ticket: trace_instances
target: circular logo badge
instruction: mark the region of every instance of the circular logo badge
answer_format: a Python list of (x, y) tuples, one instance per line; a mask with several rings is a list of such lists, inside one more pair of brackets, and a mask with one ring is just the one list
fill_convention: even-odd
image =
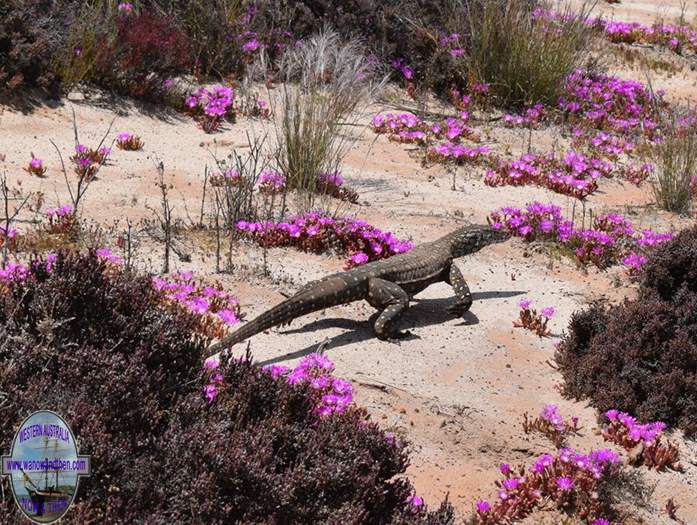
[(16, 503), (26, 517), (33, 522), (45, 524), (55, 522), (67, 512), (75, 497), (80, 476), (90, 475), (90, 456), (79, 455), (77, 444), (71, 430), (62, 417), (52, 411), (42, 410), (33, 413), (23, 421), (13, 440), (10, 455), (2, 456), (2, 474), (10, 477), (11, 487)]

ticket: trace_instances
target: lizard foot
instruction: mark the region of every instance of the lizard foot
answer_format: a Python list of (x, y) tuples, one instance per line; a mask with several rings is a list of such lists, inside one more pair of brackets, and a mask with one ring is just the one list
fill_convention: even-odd
[(400, 344), (402, 340), (409, 338), (413, 335), (411, 331), (406, 330), (404, 331), (397, 331), (389, 334), (381, 335), (383, 336), (377, 335), (378, 339), (395, 344)]
[(463, 317), (470, 309), (473, 303), (455, 303), (447, 307), (447, 312), (456, 316), (457, 317)]

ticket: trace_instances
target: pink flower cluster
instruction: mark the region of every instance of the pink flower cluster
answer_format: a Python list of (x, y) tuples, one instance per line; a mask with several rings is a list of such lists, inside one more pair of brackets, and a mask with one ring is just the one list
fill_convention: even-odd
[(268, 100), (255, 98), (251, 103), (244, 104), (240, 109), (242, 113), (246, 116), (251, 118), (270, 119), (272, 114), (270, 106)]
[(661, 470), (667, 467), (677, 471), (682, 471), (682, 467), (678, 461), (679, 450), (673, 443), (663, 440), (662, 434), (666, 427), (665, 423), (659, 421), (642, 424), (638, 423), (636, 419), (628, 414), (617, 410), (609, 410), (605, 414), (609, 421), (608, 426), (602, 430), (602, 435), (605, 440), (613, 442), (630, 452), (630, 462), (636, 465), (641, 464)]
[(129, 151), (137, 151), (142, 149), (144, 144), (140, 137), (130, 132), (121, 132), (117, 134), (116, 143), (117, 147), (122, 150)]
[(478, 500), (470, 523), (481, 525), (495, 525), (508, 523), (522, 519), (530, 514), (536, 509), (551, 505), (561, 511), (573, 512), (575, 516), (595, 525), (609, 525), (608, 521), (600, 517), (602, 511), (601, 504), (596, 496), (603, 480), (616, 474), (619, 468), (620, 458), (616, 453), (608, 449), (595, 450), (586, 455), (569, 448), (562, 448), (555, 454), (542, 454), (528, 470), (523, 467), (515, 471), (507, 464), (502, 464), (500, 470), (504, 478), (497, 482), (498, 501), (491, 503), (486, 500)]
[(72, 214), (74, 211), (73, 205), (68, 204), (58, 206), (57, 208), (48, 208), (44, 210), (44, 214), (48, 217), (64, 217)]
[(409, 113), (385, 114), (378, 114), (372, 120), (373, 129), (375, 133), (388, 135), (389, 140), (402, 143), (429, 143), (435, 140), (444, 140), (456, 142), (462, 139), (479, 140), (473, 129), (466, 125), (469, 115), (466, 111), (460, 111), (459, 118), (451, 117), (447, 118), (443, 121), (430, 124), (424, 121), (417, 116)]
[[(490, 219), (494, 228), (504, 228), (513, 235), (524, 238), (526, 241), (541, 240), (556, 242), (573, 251), (575, 258), (582, 264), (592, 264), (602, 269), (625, 260), (633, 254), (639, 255), (647, 252), (653, 247), (672, 239), (673, 233), (660, 233), (647, 229), (637, 232), (630, 221), (618, 214), (612, 213), (595, 217), (591, 229), (577, 229), (571, 220), (564, 219), (558, 206), (533, 202), (524, 210), (513, 207), (505, 207), (491, 213)], [(636, 257), (630, 261), (635, 265), (638, 261)]]
[(105, 247), (95, 250), (95, 255), (100, 258), (114, 265), (119, 266), (123, 265), (123, 258), (114, 254), (109, 247)]
[[(268, 373), (275, 379), (281, 378), (294, 385), (299, 384), (308, 384), (317, 400), (313, 411), (321, 417), (344, 413), (353, 401), (353, 387), (350, 382), (340, 378), (333, 377), (335, 366), (324, 354), (314, 353), (303, 358), (292, 370), (286, 366), (273, 364), (264, 366), (263, 370)], [(204, 394), (210, 403), (215, 400), (224, 381), (224, 377), (220, 370), (220, 357), (212, 356), (205, 361), (204, 370), (210, 375), (208, 384), (203, 387)]]
[(220, 172), (213, 174), (210, 178), (210, 182), (212, 186), (223, 187), (229, 185), (233, 186), (242, 183), (243, 177), (239, 170), (233, 169), (227, 169)]
[(350, 382), (340, 378), (331, 377), (334, 370), (334, 364), (323, 354), (315, 353), (304, 357), (293, 370), (279, 365), (270, 365), (264, 368), (275, 378), (283, 376), (290, 384), (297, 384), (308, 383), (313, 390), (318, 393), (318, 400), (315, 410), (318, 415), (324, 417), (336, 413), (343, 413), (353, 403), (353, 388)]
[(219, 391), (219, 387), (223, 384), (224, 378), (223, 374), (219, 372), (220, 361), (218, 356), (216, 355), (208, 358), (204, 363), (204, 369), (209, 375), (209, 379), (210, 383), (206, 384), (203, 388), (204, 395), (210, 403), (214, 402), (217, 397)]
[[(592, 26), (600, 26), (608, 40), (614, 43), (641, 44), (648, 44), (664, 46), (679, 54), (685, 49), (697, 53), (697, 32), (689, 25), (668, 24), (656, 23), (650, 26), (635, 22), (629, 22), (606, 20), (599, 18), (588, 18), (585, 23)], [(566, 15), (538, 7), (533, 14), (537, 17), (543, 17), (549, 20), (563, 20), (568, 18)], [(617, 3), (614, 0), (610, 3)]]
[(429, 149), (426, 156), (426, 159), (433, 162), (441, 162), (443, 163), (452, 162), (456, 164), (471, 163), (475, 163), (480, 161), (490, 153), (490, 148), (486, 146), (476, 146), (472, 147), (447, 141)]
[(583, 199), (594, 192), (598, 186), (598, 180), (602, 177), (611, 177), (613, 168), (611, 164), (600, 159), (588, 157), (574, 150), (569, 150), (562, 158), (558, 158), (552, 152), (545, 155), (528, 154), (524, 155), (519, 159), (511, 162), (500, 161), (496, 170), (487, 170), (484, 181), (488, 186), (519, 185), (533, 184), (549, 188), (555, 192)]
[(73, 206), (69, 204), (61, 205), (56, 208), (48, 208), (43, 211), (48, 220), (48, 224), (46, 228), (49, 233), (56, 234), (64, 234), (72, 232), (77, 222), (77, 218), (75, 215)]
[[(372, 119), (373, 132), (388, 135), (389, 140), (402, 143), (416, 143), (424, 145), (430, 145), (440, 141), (444, 141), (427, 148), (426, 159), (433, 162), (451, 162), (460, 163), (477, 161), (490, 152), (489, 148), (485, 146), (467, 146), (459, 143), (463, 140), (469, 140), (476, 143), (480, 140), (474, 130), (466, 124), (469, 118), (469, 112), (462, 110), (457, 117), (449, 117), (440, 122), (429, 123), (410, 113), (402, 113), (394, 114), (390, 113), (377, 115)], [(469, 103), (470, 98), (466, 96), (462, 107)]]
[[(32, 269), (41, 268), (50, 274), (53, 270), (54, 264), (58, 258), (58, 254), (54, 252), (48, 252), (43, 261), (37, 259), (32, 261), (30, 267), (16, 262), (8, 261), (5, 267), (0, 269), (0, 283), (7, 284), (11, 282), (22, 282), (29, 278), (32, 274)], [(115, 264), (120, 264), (121, 258), (114, 256), (108, 248), (102, 248), (95, 251), (95, 255), (100, 258), (104, 259)]]
[(31, 270), (26, 266), (9, 260), (4, 267), (0, 269), (0, 284), (6, 284), (12, 282), (21, 282), (27, 279), (31, 274)]
[(550, 335), (550, 331), (547, 327), (548, 321), (556, 314), (556, 309), (552, 306), (543, 308), (539, 314), (535, 309), (531, 308), (532, 300), (524, 299), (519, 302), (520, 311), (518, 319), (513, 321), (513, 326), (525, 328), (542, 337)]
[(18, 233), (16, 229), (9, 227), (5, 225), (0, 225), (0, 247), (7, 245), (8, 251), (14, 251), (17, 246), (17, 237)]
[(75, 154), (69, 158), (73, 164), (73, 170), (79, 178), (89, 182), (94, 178), (101, 167), (106, 161), (110, 152), (110, 148), (102, 147), (97, 150), (92, 149), (82, 144), (76, 144), (75, 149)]
[(320, 211), (311, 211), (285, 222), (255, 222), (239, 221), (236, 225), (236, 229), (260, 245), (268, 247), (293, 246), (303, 251), (321, 253), (331, 250), (350, 256), (346, 264), (347, 269), (367, 262), (389, 257), (410, 250), (413, 246), (412, 242), (399, 240), (390, 232), (384, 232), (362, 220), (348, 217), (333, 218)]
[(407, 81), (413, 80), (414, 72), (412, 68), (407, 65), (403, 59), (398, 58), (391, 61), (391, 65), (395, 70), (400, 72)]
[(11, 227), (8, 228), (4, 225), (0, 225), (0, 246), (4, 240), (8, 240), (15, 239), (18, 233), (16, 229)]
[(186, 98), (185, 104), (191, 114), (200, 118), (201, 125), (205, 132), (210, 133), (218, 130), (224, 118), (230, 118), (234, 119), (235, 114), (234, 105), (234, 92), (232, 88), (227, 86), (218, 85), (210, 89), (203, 87), (198, 88), (197, 90)]
[(35, 157), (32, 153), (31, 159), (27, 167), (23, 168), (26, 172), (39, 177), (43, 177), (47, 170), (43, 163), (42, 159)]
[(443, 48), (446, 49), (453, 58), (459, 58), (465, 55), (464, 43), (458, 33), (453, 33), (451, 34), (442, 36), (439, 41), (439, 45)]
[(259, 191), (263, 194), (269, 194), (282, 193), (285, 189), (286, 179), (283, 174), (274, 170), (263, 170), (259, 177)]
[(250, 54), (254, 53), (262, 48), (263, 44), (258, 40), (258, 34), (254, 31), (246, 31), (237, 36), (237, 38), (240, 44), (241, 48), (245, 53)]
[(169, 279), (157, 276), (153, 277), (152, 282), (155, 289), (164, 293), (164, 297), (169, 301), (199, 317), (201, 321), (199, 328), (201, 332), (214, 336), (219, 336), (225, 333), (226, 327), (240, 322), (240, 306), (238, 300), (231, 294), (225, 291), (219, 283), (214, 286), (200, 284), (195, 280), (191, 271), (172, 275)]
[[(244, 61), (250, 62), (254, 59), (254, 55), (263, 50), (282, 52), (295, 42), (292, 33), (288, 31), (283, 31), (278, 28), (273, 28), (265, 31), (263, 36), (255, 31), (248, 29), (228, 38), (236, 41), (244, 56), (242, 57)], [(250, 4), (247, 12), (238, 22), (244, 27), (251, 27), (251, 23), (257, 10), (254, 4)]]
[(587, 147), (592, 153), (604, 156), (614, 160), (620, 155), (625, 154), (629, 154), (635, 150), (635, 144), (622, 136), (602, 131), (594, 133), (590, 133), (582, 128), (575, 128), (573, 131), (573, 139), (572, 144), (576, 147)]
[(623, 179), (639, 187), (644, 182), (651, 177), (656, 167), (651, 163), (645, 162), (643, 163), (639, 163), (622, 166), (619, 173)]
[(559, 101), (559, 106), (581, 125), (595, 129), (608, 130), (624, 133), (631, 132), (642, 133), (651, 138), (657, 128), (655, 108), (664, 106), (663, 93), (659, 90), (654, 96), (649, 89), (639, 82), (608, 76), (590, 74), (582, 70), (577, 70), (567, 77), (563, 94)]
[[(359, 196), (356, 191), (344, 185), (344, 180), (340, 172), (335, 172), (331, 173), (319, 173), (316, 178), (314, 190), (315, 194), (327, 195), (345, 201), (355, 203), (358, 201)], [(259, 192), (266, 195), (272, 195), (285, 192), (287, 184), (287, 178), (281, 173), (274, 170), (263, 170), (259, 177)]]
[(534, 129), (538, 128), (548, 119), (548, 113), (546, 107), (542, 104), (539, 103), (524, 110), (523, 114), (504, 114), (503, 119), (504, 124), (508, 127), (518, 127)]
[(344, 180), (340, 172), (334, 172), (332, 173), (321, 173), (317, 175), (317, 181), (315, 189), (315, 193), (327, 195), (345, 201), (357, 204), (359, 196), (356, 191), (344, 185)]
[(557, 448), (563, 447), (567, 436), (572, 433), (577, 433), (579, 429), (578, 423), (580, 418), (572, 416), (570, 423), (565, 421), (559, 412), (558, 407), (552, 403), (544, 406), (539, 416), (534, 419), (530, 418), (526, 412), (524, 415), (523, 428), (526, 434), (535, 431), (540, 432), (553, 442)]
[(652, 26), (648, 26), (635, 22), (609, 21), (599, 21), (603, 26), (607, 38), (614, 43), (641, 44), (651, 44), (664, 46), (681, 55), (685, 49), (697, 53), (697, 32), (690, 25), (662, 24), (657, 23)]

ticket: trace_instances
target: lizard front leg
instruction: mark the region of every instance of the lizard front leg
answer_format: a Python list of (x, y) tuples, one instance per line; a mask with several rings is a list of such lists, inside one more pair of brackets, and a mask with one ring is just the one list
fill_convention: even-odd
[(455, 303), (448, 308), (448, 312), (452, 313), (460, 317), (464, 315), (470, 308), (473, 302), (473, 299), (469, 287), (460, 270), (454, 263), (451, 263), (446, 282), (451, 285), (455, 293)]
[(398, 332), (395, 325), (401, 315), (409, 307), (409, 299), (408, 295), (401, 287), (394, 283), (378, 278), (370, 278), (368, 285), (368, 295), (367, 300), (369, 304), (380, 311), (373, 327), (375, 335), (382, 340), (407, 336), (409, 332), (403, 333)]

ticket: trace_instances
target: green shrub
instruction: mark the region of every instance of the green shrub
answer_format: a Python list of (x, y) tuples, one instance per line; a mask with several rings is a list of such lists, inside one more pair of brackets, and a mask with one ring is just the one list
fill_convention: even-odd
[(693, 185), (697, 179), (697, 125), (695, 125), (694, 111), (681, 114), (675, 112), (662, 122), (662, 140), (653, 147), (651, 152), (656, 169), (650, 180), (654, 195), (658, 206), (668, 211), (683, 214), (689, 212), (692, 204), (694, 189)]
[(280, 122), (276, 123), (277, 147), (275, 158), (276, 167), (286, 176), (286, 185), (289, 189), (298, 190), (303, 197), (305, 209), (312, 209), (319, 173), (337, 173), (353, 139), (341, 127), (355, 119), (355, 110), (369, 99), (377, 87), (373, 67), (363, 54), (361, 46), (353, 42), (343, 43), (337, 32), (331, 29), (325, 29), (285, 54), (280, 67), (284, 79), (293, 83), (284, 85), (280, 99)]
[(478, 0), (468, 4), (463, 0), (459, 0), (470, 24), (469, 70), (473, 82), (488, 83), (495, 103), (505, 107), (520, 107), (537, 103), (556, 105), (567, 75), (583, 65), (589, 54), (594, 29), (587, 24), (588, 11), (585, 7), (579, 12), (574, 12), (568, 6), (562, 10), (562, 18), (548, 16), (540, 9), (544, 5), (530, 0)]

